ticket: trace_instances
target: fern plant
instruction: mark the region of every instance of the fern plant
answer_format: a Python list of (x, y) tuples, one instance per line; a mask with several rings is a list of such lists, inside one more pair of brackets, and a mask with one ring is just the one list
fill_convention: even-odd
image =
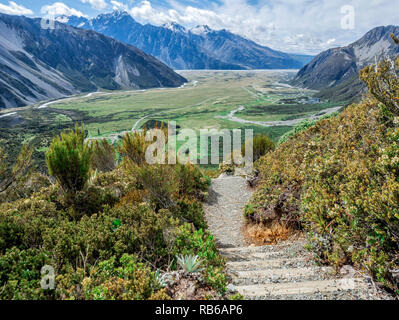
[(202, 263), (197, 255), (188, 255), (182, 256), (184, 255), (179, 255), (177, 258), (177, 262), (184, 271), (190, 273), (194, 273), (202, 271), (201, 267)]

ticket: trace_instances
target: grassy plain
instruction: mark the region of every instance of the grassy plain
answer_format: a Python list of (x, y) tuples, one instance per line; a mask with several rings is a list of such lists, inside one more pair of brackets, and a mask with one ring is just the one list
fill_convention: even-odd
[(249, 108), (240, 114), (244, 119), (281, 120), (288, 116), (296, 117), (314, 113), (329, 106), (320, 105), (307, 107), (294, 105), (288, 106), (280, 105), (278, 113), (271, 109), (267, 110), (267, 106), (272, 106), (283, 98), (293, 98), (305, 95), (311, 95), (310, 91), (301, 90), (280, 85), (279, 82), (288, 80), (294, 75), (293, 71), (180, 71), (190, 82), (182, 88), (170, 89), (158, 89), (143, 91), (117, 92), (110, 92), (54, 104), (50, 108), (80, 113), (89, 131), (91, 138), (97, 136), (99, 130), (101, 136), (131, 130), (137, 123), (137, 128), (149, 120), (174, 120), (183, 128), (189, 128), (197, 130), (206, 128), (227, 129), (242, 128), (242, 124), (232, 122), (228, 120), (217, 118), (219, 116), (225, 116), (238, 107), (242, 105)]
[[(20, 109), (17, 116), (1, 118), (0, 123), (4, 129), (0, 139), (0, 145), (9, 143), (13, 146), (27, 140), (33, 141), (39, 158), (43, 159), (45, 151), (51, 136), (77, 122), (83, 122), (91, 139), (104, 137), (114, 139), (122, 132), (140, 128), (149, 120), (168, 121), (176, 121), (178, 126), (195, 130), (204, 129), (253, 129), (255, 134), (265, 133), (275, 140), (292, 128), (288, 126), (277, 126), (269, 127), (253, 124), (235, 122), (225, 117), (242, 106), (244, 110), (237, 112), (235, 116), (245, 120), (268, 121), (291, 120), (309, 116), (336, 105), (327, 102), (317, 103), (307, 103), (306, 99), (315, 93), (311, 91), (292, 87), (285, 84), (295, 75), (295, 71), (288, 70), (280, 71), (206, 71), (180, 71), (190, 82), (181, 88), (128, 91), (101, 92), (83, 95), (54, 102), (44, 108), (43, 104)], [(13, 136), (13, 142), (7, 141)]]

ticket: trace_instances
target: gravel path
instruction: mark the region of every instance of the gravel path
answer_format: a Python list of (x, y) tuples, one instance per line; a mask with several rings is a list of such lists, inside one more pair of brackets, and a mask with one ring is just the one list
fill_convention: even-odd
[(215, 237), (219, 246), (224, 248), (245, 246), (245, 243), (242, 229), (244, 225), (243, 210), (244, 206), (250, 199), (252, 192), (248, 186), (244, 178), (237, 176), (227, 176), (223, 175), (213, 180), (208, 201), (204, 206), (205, 215), (211, 232)]

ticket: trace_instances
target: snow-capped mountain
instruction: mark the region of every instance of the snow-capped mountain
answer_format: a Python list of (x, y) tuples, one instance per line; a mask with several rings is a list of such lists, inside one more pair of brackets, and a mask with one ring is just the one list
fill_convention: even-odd
[(171, 69), (153, 57), (129, 45), (95, 32), (76, 28), (56, 22), (55, 29), (45, 29), (41, 27), (41, 19), (32, 19), (20, 16), (13, 16), (0, 14), (0, 108), (18, 107), (35, 103), (42, 100), (58, 98), (82, 92), (96, 91), (100, 88), (109, 89), (133, 89), (159, 87), (173, 87), (182, 85), (186, 80)]
[(187, 32), (186, 28), (174, 22), (170, 22), (163, 25), (162, 26), (162, 27), (170, 30), (175, 33), (185, 33)]
[[(367, 65), (372, 64), (379, 60), (384, 55), (390, 57), (396, 57), (399, 53), (399, 46), (396, 45), (391, 38), (391, 34), (399, 35), (399, 27), (393, 26), (381, 26), (373, 29), (360, 39), (346, 47), (334, 48), (321, 53), (317, 56), (307, 65), (300, 70), (293, 82), (293, 84), (317, 90), (324, 89), (333, 88), (344, 93), (346, 90), (349, 96), (359, 92), (363, 88), (358, 77), (360, 69)], [(355, 93), (352, 89), (355, 89)]]
[(305, 63), (310, 61), (313, 57), (287, 54), (259, 45), (254, 42), (237, 35), (233, 34), (226, 30), (215, 31), (207, 26), (198, 26), (189, 30), (176, 23), (169, 23), (162, 26), (156, 26), (148, 24), (143, 25), (134, 20), (129, 13), (121, 11), (115, 11), (108, 14), (102, 14), (90, 20), (84, 18), (70, 17), (67, 23), (73, 26), (96, 31), (137, 47), (145, 52), (154, 56), (175, 69), (284, 69), (301, 68)]
[(212, 31), (209, 26), (205, 25), (198, 25), (190, 30), (190, 31), (192, 34), (201, 35), (205, 35), (211, 32), (213, 32)]

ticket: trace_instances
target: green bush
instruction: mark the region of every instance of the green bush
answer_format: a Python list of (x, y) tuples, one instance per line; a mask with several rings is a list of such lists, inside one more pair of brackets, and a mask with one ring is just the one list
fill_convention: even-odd
[[(225, 291), (224, 263), (210, 234), (196, 229), (207, 228), (200, 200), (205, 199), (210, 180), (204, 177), (198, 168), (190, 165), (147, 165), (141, 161), (144, 149), (133, 151), (131, 147), (141, 143), (137, 141), (124, 146), (134, 156), (126, 156), (122, 165), (113, 170), (105, 165), (97, 168), (94, 175), (89, 180), (89, 174), (93, 171), (96, 153), (100, 158), (107, 145), (89, 147), (84, 141), (84, 130), (76, 126), (72, 131), (66, 132), (54, 139), (46, 156), (50, 172), (57, 180), (58, 184), (40, 183), (40, 188), (29, 188), (23, 191), (29, 197), (0, 203), (0, 299), (169, 299), (166, 291), (162, 289), (155, 271), (176, 269), (176, 256), (195, 251), (204, 263), (204, 277), (209, 285), (221, 292)], [(41, 269), (45, 264), (53, 267), (56, 273), (55, 290), (44, 290), (40, 289)], [(26, 185), (34, 182), (33, 175)]]
[(177, 177), (173, 166), (169, 165), (153, 164), (155, 165), (144, 165), (140, 166), (134, 165), (129, 168), (130, 172), (141, 186), (148, 192), (151, 202), (157, 211), (163, 208), (166, 209), (171, 209), (175, 207), (179, 189)]
[[(205, 282), (220, 293), (225, 293), (227, 284), (225, 269), (225, 260), (219, 253), (213, 236), (208, 231), (204, 231), (201, 229), (193, 232), (192, 226), (186, 223), (177, 229), (175, 244), (173, 249), (176, 257), (178, 254), (189, 256), (197, 256), (204, 264), (202, 273), (204, 277)], [(175, 268), (176, 266), (176, 260), (175, 262)]]
[(397, 117), (399, 110), (398, 100), (399, 80), (397, 73), (399, 62), (398, 57), (395, 70), (390, 61), (382, 61), (376, 66), (369, 66), (362, 70), (360, 76), (367, 84), (369, 91), (369, 97), (359, 104), (350, 106), (336, 117), (314, 123), (302, 123), (289, 138), (285, 137), (275, 152), (266, 155), (258, 164), (262, 179), (259, 187), (250, 202), (254, 210), (248, 214), (249, 218), (275, 213), (274, 218), (294, 220), (309, 232), (310, 247), (318, 254), (320, 262), (329, 263), (339, 267), (345, 264), (353, 264), (370, 272), (375, 279), (394, 291), (399, 292), (398, 281), (395, 270), (399, 269), (399, 130)]
[(0, 256), (0, 280), (1, 284), (0, 297), (1, 300), (33, 300), (54, 298), (54, 291), (42, 291), (40, 283), (42, 276), (40, 272), (43, 266), (51, 264), (51, 257), (50, 253), (39, 249), (31, 249), (23, 250), (13, 247)]
[(146, 266), (138, 261), (137, 257), (125, 254), (117, 261), (115, 257), (102, 262), (96, 267), (93, 267), (90, 271), (90, 277), (86, 277), (82, 282), (82, 290), (85, 299), (92, 300), (145, 300), (150, 299), (161, 289), (153, 272)]
[[(91, 215), (99, 212), (103, 210), (104, 206), (112, 206), (118, 202), (118, 198), (113, 191), (107, 188), (101, 188), (94, 186), (89, 186), (83, 191), (76, 192), (73, 199), (72, 208), (71, 214), (74, 218), (78, 218), (84, 215)], [(67, 200), (64, 204), (66, 211), (70, 204)]]
[(202, 201), (206, 195), (211, 182), (211, 179), (204, 176), (198, 166), (193, 165), (189, 163), (184, 165), (182, 164), (177, 164), (175, 167), (175, 173), (177, 176), (179, 187), (179, 195), (184, 197), (185, 196), (193, 196)]
[(95, 140), (91, 142), (92, 155), (91, 156), (91, 168), (100, 172), (110, 172), (116, 169), (116, 151), (114, 147), (105, 139), (101, 140), (102, 141)]
[(322, 262), (334, 264), (338, 267), (347, 264), (354, 264), (369, 271), (380, 281), (392, 288), (391, 271), (399, 267), (397, 259), (399, 240), (399, 205), (397, 198), (399, 191), (399, 147), (398, 143), (399, 132), (392, 119), (387, 119), (375, 100), (366, 100), (362, 104), (350, 106), (338, 116), (328, 120), (320, 121), (310, 128), (299, 133), (260, 160), (257, 166), (261, 173), (262, 180), (248, 207), (254, 210), (247, 210), (248, 218), (253, 221), (260, 217), (272, 214), (278, 219), (294, 221), (310, 233), (311, 247), (316, 248)]
[(295, 135), (312, 127), (318, 122), (324, 120), (334, 117), (338, 116), (338, 112), (337, 112), (326, 115), (323, 116), (317, 120), (314, 120), (306, 119), (295, 125), (293, 129), (284, 134), (279, 140), (277, 144), (277, 146), (288, 141), (291, 138), (295, 136)]
[(132, 204), (120, 204), (111, 209), (107, 212), (104, 212), (105, 216), (109, 216), (114, 221), (119, 220), (121, 225), (115, 227), (114, 235), (117, 246), (115, 246), (115, 254), (127, 253), (131, 254), (135, 253), (139, 254), (139, 257), (153, 262), (153, 266), (164, 267), (170, 259), (170, 240), (167, 236), (167, 231), (173, 233), (178, 224), (169, 211), (165, 210), (161, 210), (156, 213), (143, 203), (132, 207)]
[[(264, 135), (258, 135), (253, 138), (252, 146), (253, 150), (253, 161), (256, 161), (269, 152), (275, 149), (275, 145), (274, 143), (268, 136)], [(241, 150), (242, 156), (245, 156), (245, 152), (246, 148), (245, 143), (241, 146)]]
[(32, 163), (32, 158), (33, 150), (29, 146), (25, 144), (22, 148), (17, 158), (16, 162), (12, 168), (8, 168), (7, 156), (4, 152), (2, 148), (0, 148), (0, 196), (4, 197), (7, 201), (9, 195), (4, 193), (12, 191), (12, 193), (16, 189), (28, 179)]
[(163, 208), (164, 209), (175, 210), (178, 200), (188, 197), (193, 197), (199, 200), (203, 200), (206, 198), (208, 189), (210, 184), (210, 179), (205, 178), (199, 168), (189, 164), (184, 165), (178, 164), (174, 165), (164, 164), (158, 164), (148, 165), (144, 164), (139, 166), (131, 162), (126, 165), (127, 171), (143, 189), (148, 192), (151, 202), (154, 206), (156, 211)]
[(174, 211), (176, 217), (186, 222), (193, 223), (196, 229), (202, 229), (207, 230), (208, 226), (205, 220), (204, 215), (202, 204), (196, 200), (190, 200), (186, 198), (186, 199), (178, 201), (176, 207)]
[[(77, 221), (69, 219), (69, 214), (58, 210), (52, 201), (35, 198), (27, 200), (21, 200), (12, 204), (3, 204), (0, 208), (0, 264), (8, 265), (1, 274), (2, 285), (8, 288), (4, 297), (9, 298), (15, 297), (40, 298), (47, 296), (40, 290), (38, 273), (46, 263), (54, 268), (60, 277), (57, 281), (57, 287), (52, 298), (80, 298), (83, 280), (98, 263), (113, 258), (119, 259), (125, 254), (136, 254), (142, 261), (151, 262), (151, 267), (158, 268), (166, 268), (174, 257), (172, 252), (173, 240), (173, 234), (169, 239), (165, 232), (170, 229), (172, 233), (178, 224), (170, 212), (162, 211), (156, 213), (143, 204), (135, 206), (128, 204), (121, 204), (112, 208), (108, 208), (101, 213), (83, 217)], [(25, 266), (35, 275), (30, 282), (22, 281), (21, 266)], [(36, 254), (41, 260), (31, 267), (29, 262)], [(19, 263), (10, 263), (11, 253), (14, 260), (19, 254), (20, 258)], [(15, 285), (20, 276), (20, 286)]]
[(87, 143), (85, 143), (85, 132), (83, 128), (80, 128), (76, 125), (74, 130), (67, 132), (63, 132), (60, 136), (53, 139), (49, 149), (46, 153), (46, 161), (50, 175), (55, 177), (65, 192), (73, 194), (84, 189), (85, 186), (89, 177), (90, 165), (90, 158), (91, 152)]
[(146, 163), (146, 153), (147, 149), (153, 142), (146, 141), (146, 130), (139, 132), (141, 131), (130, 132), (125, 134), (122, 139), (122, 143), (118, 150), (118, 151), (122, 156), (125, 163), (137, 165), (142, 165)]
[[(370, 94), (378, 101), (383, 104), (384, 108), (393, 115), (399, 116), (399, 57), (397, 57), (394, 64), (389, 58), (381, 61), (376, 65), (366, 66), (360, 73), (360, 78), (367, 84)], [(397, 38), (392, 33), (391, 37), (397, 45)]]

